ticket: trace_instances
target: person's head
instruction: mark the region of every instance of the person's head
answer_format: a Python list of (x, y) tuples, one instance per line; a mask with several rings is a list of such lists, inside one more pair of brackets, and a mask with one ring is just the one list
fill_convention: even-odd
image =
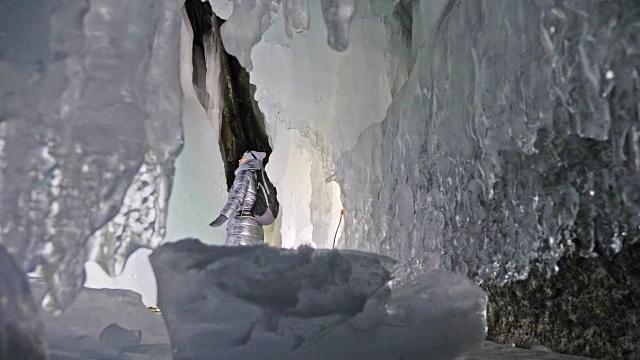
[(246, 163), (250, 160), (252, 160), (247, 156), (246, 152), (239, 161), (239, 165), (241, 165)]
[(241, 165), (246, 163), (251, 160), (256, 159), (263, 161), (266, 156), (266, 153), (262, 152), (254, 151), (248, 151), (243, 154), (243, 157), (239, 160), (239, 164)]

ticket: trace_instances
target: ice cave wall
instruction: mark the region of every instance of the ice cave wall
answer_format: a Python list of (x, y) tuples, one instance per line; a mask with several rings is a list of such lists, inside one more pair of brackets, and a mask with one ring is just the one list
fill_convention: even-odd
[[(342, 54), (322, 46), (327, 33), (320, 25), (288, 39), (283, 30), (285, 20), (279, 16), (252, 51), (252, 80), (258, 87), (256, 97), (269, 122), (279, 121), (299, 131), (323, 157), (325, 175), (340, 184), (341, 198), (347, 213), (344, 237), (339, 246), (384, 253), (404, 262), (413, 274), (434, 267), (462, 272), (481, 281), (503, 282), (526, 277), (533, 261), (553, 273), (561, 256), (574, 251), (584, 256), (609, 256), (638, 241), (637, 201), (632, 195), (637, 187), (637, 110), (634, 104), (638, 97), (636, 5), (631, 1), (621, 1), (606, 9), (604, 3), (559, 0), (514, 2), (399, 1), (385, 13), (375, 11), (382, 2), (356, 1), (356, 14), (351, 27), (349, 48)], [(321, 15), (320, 4), (309, 3), (311, 23), (316, 24)]]
[[(313, 244), (330, 248), (342, 201), (346, 199), (346, 237), (338, 240), (338, 246), (379, 252), (378, 240), (383, 238), (388, 221), (382, 217), (385, 206), (408, 207), (413, 195), (408, 191), (398, 190), (399, 199), (375, 207), (383, 181), (392, 182), (383, 171), (383, 164), (407, 162), (409, 168), (413, 159), (391, 158), (379, 152), (383, 138), (372, 136), (385, 118), (392, 99), (407, 81), (412, 62), (424, 45), (429, 32), (438, 18), (444, 1), (434, 2), (414, 20), (411, 16), (394, 10), (393, 3), (357, 1), (355, 15), (351, 23), (349, 46), (344, 52), (338, 52), (327, 46), (327, 30), (322, 26), (311, 26), (309, 31), (289, 37), (285, 32), (285, 16), (278, 16), (252, 51), (251, 81), (257, 86), (256, 98), (268, 124), (275, 151), (267, 170), (275, 173), (278, 184), (286, 192), (283, 209), (299, 214), (294, 220), (284, 215), (283, 244), (297, 245), (309, 242), (309, 236), (298, 226), (296, 232), (291, 232), (291, 222), (303, 223), (302, 229), (314, 227)], [(404, 125), (405, 136), (394, 138), (397, 144), (407, 139), (410, 150), (420, 142), (421, 128), (419, 119)], [(309, 2), (310, 24), (322, 24), (323, 18), (320, 2)], [(289, 166), (290, 157), (282, 156), (292, 148), (311, 154)], [(312, 193), (323, 193), (310, 202), (307, 194), (310, 187)], [(319, 168), (309, 177), (309, 163)], [(401, 10), (412, 6), (405, 1)], [(334, 200), (341, 192), (341, 202)], [(410, 226), (404, 235), (409, 236)], [(418, 9), (426, 4), (416, 4)]]
[(172, 185), (174, 159), (182, 147), (180, 122), (181, 98), (179, 83), (179, 4), (174, 1), (108, 1), (96, 1), (70, 4), (45, 1), (9, 1), (0, 3), (0, 76), (2, 80), (0, 111), (2, 141), (0, 219), (2, 242), (23, 270), (42, 273), (50, 286), (42, 301), (48, 309), (55, 311), (66, 308), (73, 300), (85, 281), (84, 266), (85, 260), (93, 260), (111, 274), (119, 273), (128, 256), (140, 247), (153, 247), (163, 240), (167, 202)]

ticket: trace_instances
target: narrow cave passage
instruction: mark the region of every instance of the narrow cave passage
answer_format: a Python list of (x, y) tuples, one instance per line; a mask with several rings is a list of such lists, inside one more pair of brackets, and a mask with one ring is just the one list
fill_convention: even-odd
[[(235, 57), (230, 55), (225, 51), (220, 38), (220, 27), (225, 21), (213, 13), (210, 3), (197, 0), (186, 0), (184, 7), (193, 31), (193, 86), (203, 107), (208, 111), (211, 101), (220, 101), (220, 135), (219, 140), (220, 150), (224, 163), (227, 187), (230, 188), (234, 178), (234, 172), (237, 167), (237, 162), (244, 152), (248, 150), (255, 150), (267, 153), (266, 165), (272, 151), (266, 131), (264, 117), (254, 99), (255, 87), (250, 84), (249, 73), (243, 68)], [(215, 71), (220, 71), (219, 83), (207, 83), (207, 65), (218, 62)], [(214, 92), (219, 99), (210, 99)], [(209, 111), (209, 116), (215, 116)]]

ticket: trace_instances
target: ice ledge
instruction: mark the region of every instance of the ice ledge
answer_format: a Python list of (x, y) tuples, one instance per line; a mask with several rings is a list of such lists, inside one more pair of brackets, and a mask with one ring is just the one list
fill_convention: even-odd
[(431, 358), (446, 359), (481, 346), (486, 334), (486, 294), (463, 276), (438, 271), (429, 273), (411, 283), (392, 289), (388, 285), (393, 276), (394, 259), (362, 252), (317, 250), (305, 247), (297, 250), (277, 249), (264, 246), (230, 248), (205, 245), (193, 238), (160, 246), (150, 257), (158, 283), (158, 302), (168, 327), (175, 359), (193, 358), (256, 359), (419, 359)]

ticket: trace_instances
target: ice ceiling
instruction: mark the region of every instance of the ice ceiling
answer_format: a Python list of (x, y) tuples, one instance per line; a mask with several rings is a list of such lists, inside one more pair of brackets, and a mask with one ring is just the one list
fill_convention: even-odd
[[(533, 262), (554, 271), (558, 259), (572, 251), (584, 256), (613, 254), (639, 238), (640, 130), (638, 126), (640, 44), (637, 8), (631, 0), (611, 2), (567, 0), (511, 1), (458, 1), (277, 0), (211, 1), (215, 14), (227, 20), (221, 30), (223, 46), (249, 70), (274, 151), (267, 169), (282, 195), (283, 215), (277, 229), (283, 246), (330, 247), (340, 208), (346, 209), (345, 225), (337, 247), (382, 253), (400, 260), (409, 279), (427, 269), (439, 268), (464, 273), (479, 281), (503, 282), (525, 277)], [(0, 33), (13, 35), (0, 38), (0, 131), (1, 241), (25, 271), (40, 271), (50, 285), (43, 305), (52, 310), (68, 307), (85, 281), (85, 260), (97, 263), (111, 276), (119, 273), (134, 250), (193, 235), (216, 244), (222, 235), (204, 227), (225, 197), (216, 144), (221, 105), (214, 100), (203, 110), (185, 73), (191, 65), (190, 32), (177, 0), (93, 0), (71, 4), (36, 0), (0, 4)], [(216, 94), (216, 71), (207, 71), (208, 93)], [(207, 69), (215, 69), (215, 56), (206, 56)], [(88, 280), (97, 282), (94, 267)]]

